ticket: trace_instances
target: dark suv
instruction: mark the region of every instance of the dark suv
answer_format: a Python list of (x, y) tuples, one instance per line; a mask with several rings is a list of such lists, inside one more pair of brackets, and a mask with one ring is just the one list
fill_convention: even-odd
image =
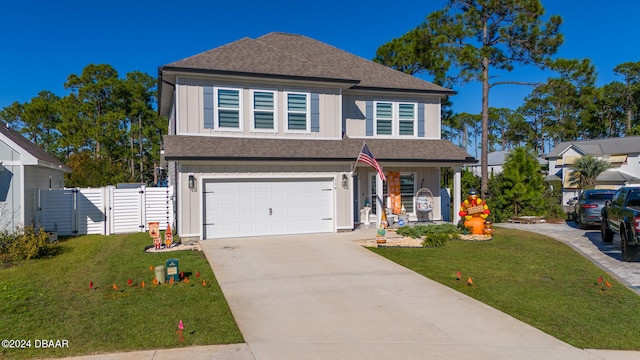
[(606, 200), (611, 200), (616, 192), (616, 190), (597, 189), (593, 190), (584, 190), (580, 196), (574, 204), (574, 209), (571, 216), (581, 230), (589, 226), (593, 226), (600, 225), (602, 218), (602, 209)]

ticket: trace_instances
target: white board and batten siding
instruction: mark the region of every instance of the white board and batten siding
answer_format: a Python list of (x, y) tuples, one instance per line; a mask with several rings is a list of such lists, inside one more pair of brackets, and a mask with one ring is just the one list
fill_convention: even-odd
[(139, 232), (148, 230), (148, 222), (160, 222), (160, 229), (166, 229), (167, 224), (173, 224), (174, 217), (173, 204), (174, 196), (172, 187), (148, 188), (144, 186), (132, 189), (117, 189), (111, 186), (103, 188), (51, 190), (40, 189), (36, 190), (36, 199), (38, 206), (38, 224), (48, 231), (57, 231), (58, 235), (65, 236), (91, 234), (99, 234), (106, 235)]

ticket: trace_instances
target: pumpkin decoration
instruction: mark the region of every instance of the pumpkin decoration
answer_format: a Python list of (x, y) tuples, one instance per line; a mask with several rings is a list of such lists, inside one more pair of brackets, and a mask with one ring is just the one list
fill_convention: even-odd
[(141, 287), (144, 288), (145, 288), (145, 282), (143, 281), (141, 281)]
[(112, 287), (114, 290), (118, 290), (118, 286), (114, 283), (112, 286)]

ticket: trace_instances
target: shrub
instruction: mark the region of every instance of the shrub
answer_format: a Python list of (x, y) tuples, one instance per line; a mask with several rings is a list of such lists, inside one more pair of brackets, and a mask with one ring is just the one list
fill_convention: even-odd
[(400, 227), (397, 231), (398, 234), (409, 237), (416, 238), (424, 238), (423, 246), (428, 247), (433, 247), (444, 246), (450, 238), (458, 234), (459, 232), (458, 228), (452, 224), (441, 224), (437, 225), (431, 225), (427, 226), (421, 225)]
[(22, 260), (27, 260), (43, 254), (48, 247), (48, 234), (41, 228), (36, 229), (32, 226), (27, 227), (18, 228), (13, 232), (5, 231), (0, 234), (0, 259), (4, 262), (8, 262)]

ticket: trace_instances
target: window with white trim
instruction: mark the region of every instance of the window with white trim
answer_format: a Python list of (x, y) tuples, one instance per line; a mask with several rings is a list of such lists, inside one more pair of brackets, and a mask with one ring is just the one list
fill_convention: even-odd
[(298, 93), (290, 92), (286, 94), (286, 115), (287, 113), (286, 125), (287, 131), (304, 132), (310, 132), (309, 95), (308, 93)]
[(277, 121), (276, 120), (276, 92), (272, 91), (254, 90), (252, 96), (252, 126), (254, 130), (263, 131), (276, 130)]
[(416, 136), (417, 132), (417, 103), (384, 101), (374, 102), (374, 136)]
[(230, 129), (241, 129), (242, 120), (241, 117), (241, 89), (221, 88), (216, 88), (215, 105), (215, 122), (217, 128)]
[(375, 125), (376, 135), (393, 135), (393, 103), (387, 102), (377, 102), (375, 105)]
[(398, 103), (399, 135), (402, 136), (415, 136), (416, 112), (416, 104), (412, 103)]

